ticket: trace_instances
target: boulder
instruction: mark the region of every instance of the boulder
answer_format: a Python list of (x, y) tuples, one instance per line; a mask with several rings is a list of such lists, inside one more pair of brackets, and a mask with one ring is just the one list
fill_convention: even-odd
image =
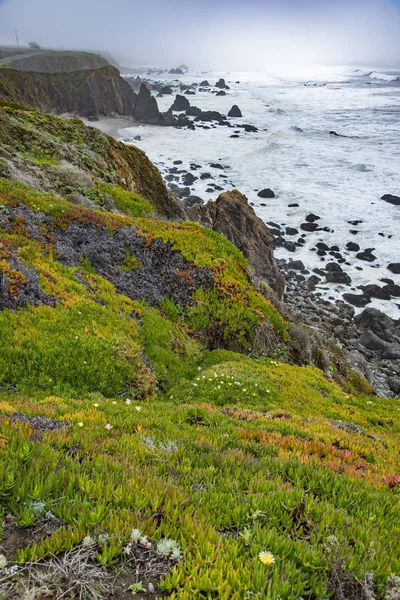
[(305, 266), (303, 262), (300, 260), (294, 260), (296, 261), (291, 261), (287, 264), (287, 268), (290, 269), (298, 271), (302, 271), (305, 270)]
[(350, 304), (357, 307), (363, 307), (370, 303), (370, 299), (368, 296), (361, 294), (362, 295), (358, 294), (347, 293), (343, 294), (343, 299)]
[(160, 90), (160, 92), (158, 92), (162, 95), (172, 95), (173, 93), (173, 91), (171, 87), (169, 86), (163, 86)]
[(358, 252), (360, 249), (360, 247), (357, 243), (353, 242), (348, 242), (346, 245), (346, 249), (349, 251), (354, 252)]
[(240, 109), (237, 105), (233, 105), (229, 112), (228, 113), (228, 117), (235, 118), (240, 118), (242, 117), (242, 113)]
[(216, 87), (220, 89), (229, 89), (229, 86), (227, 86), (224, 78), (221, 78), (216, 82), (215, 87)]
[(219, 90), (221, 91), (218, 91), (216, 95), (219, 96), (226, 96), (226, 92), (223, 90)]
[(390, 263), (387, 268), (393, 273), (396, 274), (400, 274), (400, 263)]
[(270, 189), (268, 188), (266, 188), (258, 192), (257, 196), (264, 199), (269, 198), (273, 198), (275, 197), (275, 193)]
[(385, 300), (390, 300), (390, 294), (388, 290), (375, 284), (370, 284), (368, 285), (360, 286), (364, 294), (370, 297)]
[(307, 215), (305, 220), (310, 223), (313, 223), (320, 219), (320, 217), (312, 213), (311, 213)]
[(201, 87), (210, 87), (210, 85), (208, 81), (209, 80), (203, 80), (200, 84)]
[(354, 321), (359, 330), (371, 331), (386, 342), (391, 343), (395, 341), (394, 333), (395, 331), (395, 323), (389, 316), (374, 308), (368, 308), (355, 317)]
[(316, 231), (318, 229), (318, 225), (315, 223), (311, 223), (307, 222), (301, 224), (300, 227), (303, 231), (312, 232)]
[(364, 261), (371, 262), (375, 261), (376, 260), (376, 256), (375, 256), (369, 251), (365, 251), (356, 254), (356, 258), (357, 258)]
[(348, 285), (352, 284), (351, 283), (351, 278), (348, 274), (343, 271), (334, 271), (332, 272), (328, 272), (326, 275), (326, 281), (330, 283)]
[(255, 213), (253, 209), (248, 203), (247, 198), (239, 192), (235, 190), (230, 192), (222, 193), (216, 201), (209, 202), (203, 206), (195, 206), (187, 211), (189, 219), (199, 223), (213, 230), (223, 234), (239, 248), (248, 259), (253, 269), (256, 279), (265, 280), (280, 298), (284, 292), (285, 280), (278, 267), (274, 257), (274, 238), (266, 225)]
[(396, 206), (400, 206), (400, 196), (397, 196), (389, 194), (386, 194), (381, 197), (381, 200), (383, 200), (391, 204)]

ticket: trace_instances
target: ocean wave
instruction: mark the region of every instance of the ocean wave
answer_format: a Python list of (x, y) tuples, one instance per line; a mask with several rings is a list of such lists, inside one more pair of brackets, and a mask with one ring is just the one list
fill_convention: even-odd
[(375, 71), (371, 73), (370, 72), (369, 76), (371, 79), (375, 79), (390, 82), (396, 81), (400, 81), (400, 76), (398, 75), (390, 75), (383, 73), (375, 72)]

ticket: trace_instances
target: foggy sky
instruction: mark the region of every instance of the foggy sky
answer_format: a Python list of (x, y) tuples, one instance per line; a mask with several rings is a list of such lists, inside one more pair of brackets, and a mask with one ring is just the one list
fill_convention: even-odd
[(175, 66), (183, 62), (196, 67), (242, 69), (267, 69), (269, 65), (318, 64), (358, 64), (400, 67), (400, 15), (399, 0), (390, 2), (382, 0), (0, 0), (0, 43), (15, 43), (15, 29), (22, 45), (34, 40), (46, 46), (55, 47), (108, 50), (126, 65), (149, 64), (160, 66)]

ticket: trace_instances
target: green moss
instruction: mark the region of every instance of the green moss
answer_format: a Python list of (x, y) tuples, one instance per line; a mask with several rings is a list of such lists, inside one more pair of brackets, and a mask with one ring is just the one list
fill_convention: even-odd
[(121, 267), (122, 270), (128, 272), (132, 271), (140, 267), (141, 265), (140, 261), (133, 255), (130, 254), (129, 250), (126, 250), (126, 258), (124, 263)]

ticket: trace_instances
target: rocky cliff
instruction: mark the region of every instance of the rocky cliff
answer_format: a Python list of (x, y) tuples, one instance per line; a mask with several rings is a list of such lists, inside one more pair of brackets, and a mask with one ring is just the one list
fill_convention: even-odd
[(28, 56), (21, 58), (11, 59), (6, 65), (7, 68), (31, 72), (47, 73), (66, 72), (73, 72), (85, 70), (92, 70), (106, 66), (109, 64), (105, 58), (95, 54), (84, 52), (53, 51), (49, 52), (42, 51), (38, 51)]
[(76, 113), (83, 116), (102, 115), (132, 115), (136, 97), (132, 88), (120, 76), (118, 70), (108, 64), (107, 66), (89, 70), (41, 73), (4, 68), (0, 68), (0, 99), (13, 102), (45, 112), (50, 112), (58, 114), (67, 113)]
[(242, 251), (251, 264), (256, 280), (267, 282), (280, 299), (285, 288), (285, 280), (276, 263), (273, 253), (274, 239), (268, 228), (262, 220), (257, 217), (253, 209), (248, 203), (246, 197), (236, 190), (221, 194), (216, 202), (209, 202), (205, 205), (196, 205), (186, 210), (189, 218), (215, 231), (224, 235)]

